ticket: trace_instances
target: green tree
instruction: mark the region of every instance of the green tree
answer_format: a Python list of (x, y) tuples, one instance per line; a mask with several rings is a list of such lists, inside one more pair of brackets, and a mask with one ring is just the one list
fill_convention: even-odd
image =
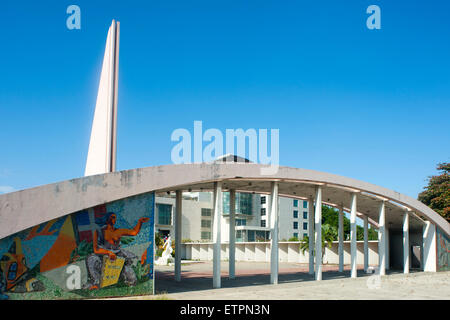
[(450, 224), (450, 163), (439, 163), (437, 166), (437, 170), (441, 172), (439, 175), (428, 177), (428, 185), (424, 188), (425, 190), (418, 195), (418, 200), (422, 202), (428, 206), (446, 219)]
[[(337, 233), (337, 229), (335, 227), (328, 224), (322, 224), (321, 232), (322, 240), (322, 258), (324, 254), (327, 245), (330, 249), (332, 245), (332, 242), (336, 240), (338, 235)], [(309, 250), (309, 237), (305, 236), (302, 240), (300, 244), (300, 248), (303, 254), (308, 250)], [(313, 252), (315, 255), (315, 250), (313, 247)]]
[(155, 245), (158, 247), (163, 245), (163, 241), (160, 233), (158, 232), (156, 232), (155, 235)]
[[(368, 240), (378, 240), (378, 232), (376, 229), (369, 225), (368, 232)], [(364, 228), (361, 226), (357, 225), (357, 240), (360, 241), (364, 240)]]
[[(337, 209), (323, 205), (322, 208), (322, 225), (328, 224), (332, 226), (338, 230), (339, 226), (339, 212)], [(343, 222), (344, 240), (349, 239), (350, 237), (350, 220), (344, 216)], [(336, 240), (338, 240), (336, 235)]]
[[(322, 224), (328, 224), (332, 226), (338, 230), (339, 226), (339, 212), (337, 209), (323, 205), (322, 208)], [(344, 216), (343, 222), (344, 240), (350, 240), (350, 219)], [(368, 240), (378, 240), (378, 232), (373, 228), (369, 225), (368, 234)], [(364, 228), (358, 225), (357, 226), (357, 240), (364, 240)], [(336, 235), (336, 240), (338, 240)]]

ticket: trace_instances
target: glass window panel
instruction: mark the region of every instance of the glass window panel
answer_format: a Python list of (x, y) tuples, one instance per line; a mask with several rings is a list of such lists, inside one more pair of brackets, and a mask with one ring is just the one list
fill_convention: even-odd
[(158, 223), (164, 225), (170, 225), (171, 223), (171, 219), (172, 205), (166, 204), (157, 204), (158, 216)]
[(209, 217), (212, 216), (212, 209), (210, 208), (201, 208), (201, 216)]

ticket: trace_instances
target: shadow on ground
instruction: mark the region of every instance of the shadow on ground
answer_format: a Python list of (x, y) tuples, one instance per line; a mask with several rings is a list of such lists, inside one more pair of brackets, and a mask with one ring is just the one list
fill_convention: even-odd
[[(208, 274), (191, 272), (183, 272), (181, 282), (174, 281), (174, 272), (169, 270), (156, 270), (155, 279), (155, 293), (177, 293), (207, 290), (212, 289), (212, 272)], [(270, 284), (270, 272), (262, 274), (237, 275), (235, 279), (229, 279), (227, 274), (222, 274), (221, 283), (221, 288), (232, 288), (267, 285)], [(314, 275), (304, 272), (284, 272), (279, 274), (278, 279), (278, 284), (287, 283), (303, 283), (315, 281)], [(350, 271), (345, 271), (341, 273), (337, 271), (323, 271), (322, 276), (322, 281), (330, 280), (350, 278)], [(362, 270), (358, 270), (358, 278), (368, 277), (372, 274), (367, 274)], [(398, 273), (397, 271), (391, 271), (387, 274), (393, 274)]]

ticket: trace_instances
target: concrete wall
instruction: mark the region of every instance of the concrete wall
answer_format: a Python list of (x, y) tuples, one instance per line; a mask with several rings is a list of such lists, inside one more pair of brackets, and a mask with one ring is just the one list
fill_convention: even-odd
[[(236, 261), (253, 261), (270, 262), (270, 242), (241, 242), (236, 244)], [(208, 261), (212, 260), (213, 254), (213, 243), (184, 243), (182, 246), (182, 259), (193, 260), (203, 260)], [(280, 262), (288, 262), (309, 263), (309, 256), (307, 250), (304, 255), (300, 249), (300, 242), (279, 242), (279, 256)], [(333, 242), (332, 248), (326, 248), (323, 260), (324, 264), (339, 264), (338, 249), (338, 242)], [(378, 265), (378, 241), (369, 241), (369, 265)], [(364, 264), (364, 245), (363, 241), (357, 241), (357, 264)], [(349, 265), (351, 261), (350, 250), (350, 241), (344, 241), (344, 263)], [(221, 260), (228, 260), (228, 251), (229, 247), (227, 243), (222, 243)]]
[(390, 269), (403, 270), (403, 233), (402, 231), (394, 230), (390, 230), (389, 241), (389, 248), (390, 259), (389, 257), (390, 265)]
[[(399, 270), (403, 270), (403, 231), (399, 230), (390, 230), (389, 235), (389, 261), (391, 269)], [(418, 268), (423, 269), (424, 267), (423, 261), (424, 257), (423, 252), (424, 248), (423, 243), (423, 239), (424, 233), (415, 231), (409, 231), (409, 244), (410, 264), (410, 268)], [(416, 258), (414, 256), (413, 247), (420, 247), (420, 256)], [(415, 264), (420, 262), (420, 265)], [(432, 255), (430, 258), (433, 259)]]
[[(205, 189), (212, 189), (211, 183), (218, 180), (227, 181), (227, 188), (239, 189), (242, 184), (231, 181), (237, 177), (244, 179), (281, 179), (280, 184), (286, 195), (310, 195), (314, 184), (303, 184), (297, 181), (304, 181), (323, 184), (323, 197), (331, 204), (348, 203), (349, 192), (338, 188), (343, 186), (386, 198), (409, 208), (418, 215), (440, 227), (446, 234), (450, 236), (450, 224), (442, 217), (422, 203), (408, 196), (369, 183), (327, 173), (310, 170), (286, 167), (280, 167), (277, 173), (271, 176), (261, 175), (262, 169), (267, 169), (266, 165), (242, 163), (216, 164), (201, 164), (170, 165), (142, 168), (79, 178), (0, 195), (0, 239), (42, 223), (88, 208), (137, 195), (154, 191), (178, 190), (181, 186), (188, 188), (194, 184)], [(376, 200), (370, 201), (362, 192), (359, 197), (365, 197), (366, 208), (358, 202), (358, 210), (368, 215), (370, 219), (378, 219), (375, 207), (379, 206)], [(386, 212), (394, 218), (398, 218), (396, 224), (400, 227), (400, 218), (405, 210), (401, 208), (387, 202), (387, 206), (391, 209)], [(258, 183), (254, 181), (251, 187), (247, 185), (246, 189), (251, 192), (268, 192), (265, 182)], [(414, 218), (409, 222), (412, 226)]]
[[(419, 268), (423, 269), (423, 232), (412, 231), (409, 235), (410, 241), (410, 250), (411, 248), (410, 255), (411, 253), (410, 258), (411, 268)], [(417, 256), (419, 257), (414, 257), (414, 252), (413, 247), (419, 247), (420, 253), (421, 254)]]

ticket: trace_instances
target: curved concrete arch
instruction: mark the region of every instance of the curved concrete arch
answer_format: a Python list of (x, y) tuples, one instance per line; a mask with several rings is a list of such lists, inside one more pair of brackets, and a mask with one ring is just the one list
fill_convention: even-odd
[(290, 167), (279, 167), (278, 172), (272, 175), (262, 175), (261, 171), (266, 165), (247, 163), (200, 163), (196, 164), (166, 165), (142, 168), (109, 173), (68, 180), (6, 194), (0, 196), (0, 239), (15, 233), (59, 217), (101, 204), (149, 192), (162, 192), (178, 190), (212, 190), (214, 181), (223, 181), (224, 190), (233, 189), (251, 192), (265, 192), (269, 191), (271, 181), (278, 180), (280, 187), (280, 194), (306, 197), (312, 195), (316, 187), (320, 185), (323, 189), (325, 203), (348, 206), (352, 193), (358, 192), (358, 211), (369, 216), (373, 221), (377, 221), (377, 205), (383, 200), (387, 205), (387, 214), (390, 218), (393, 227), (397, 227), (403, 213), (407, 210), (413, 213), (417, 226), (422, 225), (424, 220), (431, 221), (450, 236), (450, 224), (438, 214), (422, 203), (410, 197), (382, 187), (362, 181), (329, 173)]

